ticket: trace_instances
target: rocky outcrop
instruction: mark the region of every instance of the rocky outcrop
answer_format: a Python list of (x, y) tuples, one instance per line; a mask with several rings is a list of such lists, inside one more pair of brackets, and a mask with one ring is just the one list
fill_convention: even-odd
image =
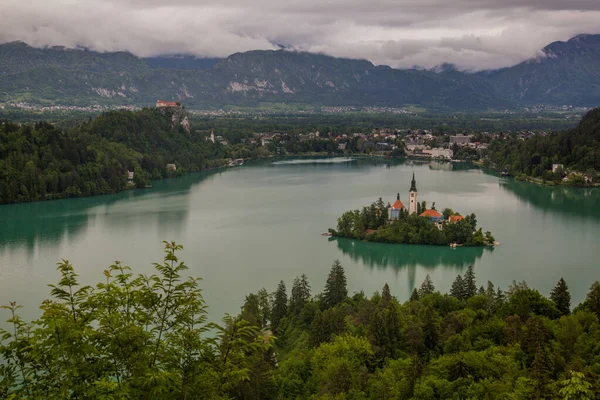
[(171, 118), (171, 129), (173, 130), (180, 126), (189, 134), (190, 132), (190, 128), (189, 117), (188, 113), (183, 106), (179, 105), (180, 106), (166, 107), (162, 107), (156, 108), (156, 111)]

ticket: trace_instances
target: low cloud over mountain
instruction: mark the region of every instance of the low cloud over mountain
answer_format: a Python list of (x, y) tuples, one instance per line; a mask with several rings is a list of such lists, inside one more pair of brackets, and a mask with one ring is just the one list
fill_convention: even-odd
[(0, 0), (0, 10), (3, 17), (0, 26), (0, 43), (21, 40), (36, 46), (63, 45), (70, 47), (85, 47), (100, 51), (127, 50), (139, 56), (185, 53), (209, 57), (224, 57), (235, 52), (257, 49), (275, 49), (279, 44), (296, 49), (324, 53), (338, 57), (365, 58), (375, 63), (404, 68), (416, 66), (431, 68), (446, 62), (467, 70), (493, 69), (513, 65), (521, 61), (541, 55), (538, 49), (555, 40), (565, 40), (578, 33), (600, 33), (600, 3), (596, 0), (467, 0), (343, 0), (288, 2), (277, 0), (222, 0), (218, 2), (201, 0), (36, 0), (23, 2)]

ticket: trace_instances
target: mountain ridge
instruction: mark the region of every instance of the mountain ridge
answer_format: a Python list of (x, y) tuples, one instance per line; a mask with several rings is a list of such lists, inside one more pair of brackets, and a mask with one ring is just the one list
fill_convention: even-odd
[(476, 110), (518, 108), (537, 104), (585, 106), (592, 107), (600, 103), (600, 35), (578, 35), (565, 42), (553, 42), (541, 49), (542, 56), (506, 68), (471, 73), (458, 70), (452, 66), (444, 64), (435, 70), (415, 69), (396, 69), (359, 59), (338, 58), (323, 54), (286, 50), (258, 50), (236, 53), (222, 59), (204, 59), (183, 55), (166, 57), (140, 58), (128, 52), (101, 53), (86, 49), (70, 49), (58, 46), (42, 48), (32, 47), (22, 42), (13, 42), (0, 45), (0, 90), (9, 100), (46, 104), (90, 105), (95, 104), (127, 105), (152, 105), (158, 98), (178, 100), (193, 108), (236, 106), (254, 107), (264, 103), (295, 103), (319, 106), (400, 106), (414, 105), (436, 110)]

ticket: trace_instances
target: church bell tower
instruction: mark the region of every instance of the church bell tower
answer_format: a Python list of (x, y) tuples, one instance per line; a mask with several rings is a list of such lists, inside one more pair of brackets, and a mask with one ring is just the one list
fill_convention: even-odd
[(413, 214), (417, 213), (417, 192), (415, 176), (413, 171), (413, 176), (412, 178), (411, 185), (409, 193), (409, 203), (408, 210), (409, 214)]

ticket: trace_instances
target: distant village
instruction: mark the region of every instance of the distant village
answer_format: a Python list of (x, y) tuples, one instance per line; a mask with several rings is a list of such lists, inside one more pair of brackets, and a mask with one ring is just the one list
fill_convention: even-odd
[[(427, 130), (395, 129), (375, 129), (370, 132), (357, 132), (350, 134), (340, 134), (336, 135), (324, 134), (318, 131), (307, 132), (293, 135), (294, 139), (300, 142), (317, 141), (332, 141), (336, 144), (337, 152), (343, 154), (347, 154), (359, 152), (375, 155), (389, 155), (395, 153), (415, 158), (446, 160), (450, 161), (458, 159), (463, 160), (468, 159), (475, 160), (484, 156), (491, 141), (514, 135), (522, 141), (538, 135), (547, 136), (547, 132), (522, 131), (504, 134), (484, 132), (476, 134), (457, 134), (433, 135), (431, 131)], [(252, 133), (252, 137), (243, 139), (244, 144), (267, 147), (271, 145), (276, 147), (284, 145), (290, 138), (290, 134), (273, 132)], [(206, 140), (224, 145), (229, 145), (228, 139), (211, 131)]]

